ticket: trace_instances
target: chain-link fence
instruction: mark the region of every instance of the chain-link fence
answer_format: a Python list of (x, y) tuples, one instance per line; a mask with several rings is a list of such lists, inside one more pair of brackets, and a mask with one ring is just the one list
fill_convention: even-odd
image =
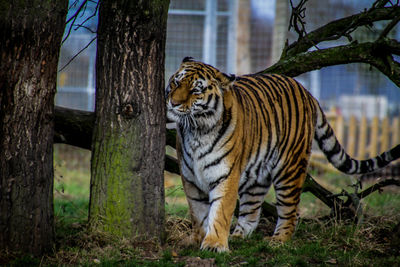
[[(292, 41), (298, 38), (296, 34), (287, 30), (290, 13), (290, 1), (279, 1), (275, 6), (275, 1), (255, 0), (171, 0), (167, 28), (165, 73), (166, 81), (179, 66), (182, 59), (187, 56), (209, 63), (228, 73), (254, 73), (274, 64), (272, 55), (278, 41), (281, 47), (286, 38)], [(350, 64), (324, 68), (297, 77), (321, 103), (326, 110), (335, 105), (342, 113), (351, 113), (351, 107), (345, 105), (345, 101), (339, 101), (344, 95), (363, 106), (362, 99), (375, 96), (386, 99), (380, 107), (380, 112), (384, 109), (386, 115), (397, 115), (400, 111), (400, 90), (382, 74), (363, 64)], [(87, 49), (83, 51), (64, 69), (59, 73), (58, 82), (57, 105), (86, 110), (94, 110), (95, 73), (94, 67), (96, 50), (95, 41)], [(309, 32), (333, 20), (360, 12), (372, 5), (373, 0), (332, 0), (326, 1), (310, 0), (306, 2), (305, 21), (305, 31)], [(60, 69), (93, 39), (94, 33), (83, 28), (73, 31), (61, 49)], [(353, 33), (353, 37), (362, 40), (372, 40), (380, 33), (364, 27)], [(95, 15), (90, 22), (91, 29), (96, 28), (97, 18)], [(397, 27), (391, 33), (393, 37), (400, 38), (400, 31)], [(90, 15), (96, 3), (91, 3), (86, 13)], [(79, 6), (79, 3), (69, 11), (71, 15)], [(328, 44), (322, 43), (317, 49), (327, 48)], [(345, 39), (338, 39), (334, 44), (344, 43)], [(384, 27), (378, 24), (373, 27)], [(279, 46), (276, 54), (280, 54)], [(292, 2), (297, 5), (299, 0)], [(81, 22), (86, 18), (82, 15)]]

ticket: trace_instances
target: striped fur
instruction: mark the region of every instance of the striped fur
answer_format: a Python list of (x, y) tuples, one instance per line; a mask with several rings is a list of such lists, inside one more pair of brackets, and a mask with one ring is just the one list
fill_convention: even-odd
[(177, 123), (178, 140), (177, 151), (181, 167), (182, 179), (190, 210), (194, 230), (190, 240), (194, 242), (201, 242), (201, 248), (227, 252), (229, 232), (232, 217), (238, 196), (240, 203), (238, 220), (232, 236), (245, 237), (252, 233), (258, 224), (261, 205), (271, 184), (273, 184), (276, 192), (277, 211), (279, 216), (273, 237), (277, 241), (289, 240), (294, 231), (298, 216), (298, 205), (311, 151), (311, 145), (314, 138), (331, 163), (341, 171), (351, 174), (370, 172), (386, 165), (400, 156), (400, 145), (373, 159), (358, 161), (348, 156), (338, 142), (317, 101), (294, 79), (279, 75), (258, 74), (239, 76), (227, 75), (208, 65), (186, 57), (179, 69), (171, 78), (166, 90), (167, 117)]

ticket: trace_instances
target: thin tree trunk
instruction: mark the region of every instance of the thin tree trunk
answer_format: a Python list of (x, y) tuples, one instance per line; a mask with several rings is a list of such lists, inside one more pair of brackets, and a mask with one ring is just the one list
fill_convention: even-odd
[(52, 249), (54, 244), (53, 175), (53, 135), (54, 97), (56, 90), (56, 83), (58, 59), (67, 10), (67, 0), (54, 1), (0, 1), (0, 145), (0, 250), (28, 253), (39, 255)]
[(96, 63), (96, 119), (92, 145), (91, 176), (91, 190), (89, 214), (89, 225), (92, 230), (106, 231), (119, 236), (132, 237), (137, 236), (163, 238), (164, 214), (164, 192), (163, 177), (165, 146), (164, 64), (164, 51), (166, 35), (166, 22), (169, 1), (137, 1), (126, 0), (124, 1), (105, 1), (101, 3), (99, 13), (98, 38), (98, 47)]

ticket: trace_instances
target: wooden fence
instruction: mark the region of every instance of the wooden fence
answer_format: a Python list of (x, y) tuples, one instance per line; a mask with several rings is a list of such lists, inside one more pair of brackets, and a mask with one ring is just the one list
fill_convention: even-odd
[[(357, 159), (366, 159), (377, 155), (391, 148), (400, 143), (400, 117), (388, 118), (387, 117), (381, 120), (377, 117), (370, 119), (363, 117), (360, 120), (353, 116), (346, 120), (340, 115), (328, 112), (327, 117), (338, 139), (349, 155)], [(311, 159), (311, 166), (321, 169), (328, 170), (336, 170), (330, 165), (326, 164), (325, 157), (320, 150), (313, 148), (313, 153)]]

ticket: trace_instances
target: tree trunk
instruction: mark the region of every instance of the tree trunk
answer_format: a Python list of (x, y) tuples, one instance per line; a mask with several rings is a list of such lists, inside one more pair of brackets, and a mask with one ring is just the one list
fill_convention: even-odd
[(65, 18), (67, 11), (67, 0), (54, 1), (0, 1), (0, 125), (0, 250), (28, 253), (39, 255), (52, 249), (54, 242), (53, 179), (53, 143), (54, 97), (56, 90), (57, 69), (61, 40), (64, 29)]
[(273, 65), (274, 64), (279, 61), (280, 58), (285, 45), (285, 43), (288, 38), (289, 14), (289, 0), (285, 0), (283, 1), (275, 1), (275, 15), (273, 31), (272, 53), (272, 57), (271, 61)]
[(166, 34), (166, 24), (169, 1), (137, 1), (126, 0), (124, 1), (105, 1), (101, 3), (99, 11), (98, 40), (96, 66), (96, 119), (92, 144), (91, 176), (91, 190), (89, 214), (89, 225), (92, 230), (105, 231), (119, 236), (132, 237), (139, 235), (145, 238), (163, 238), (164, 214), (164, 192), (163, 177), (165, 146), (164, 64), (164, 53)]

